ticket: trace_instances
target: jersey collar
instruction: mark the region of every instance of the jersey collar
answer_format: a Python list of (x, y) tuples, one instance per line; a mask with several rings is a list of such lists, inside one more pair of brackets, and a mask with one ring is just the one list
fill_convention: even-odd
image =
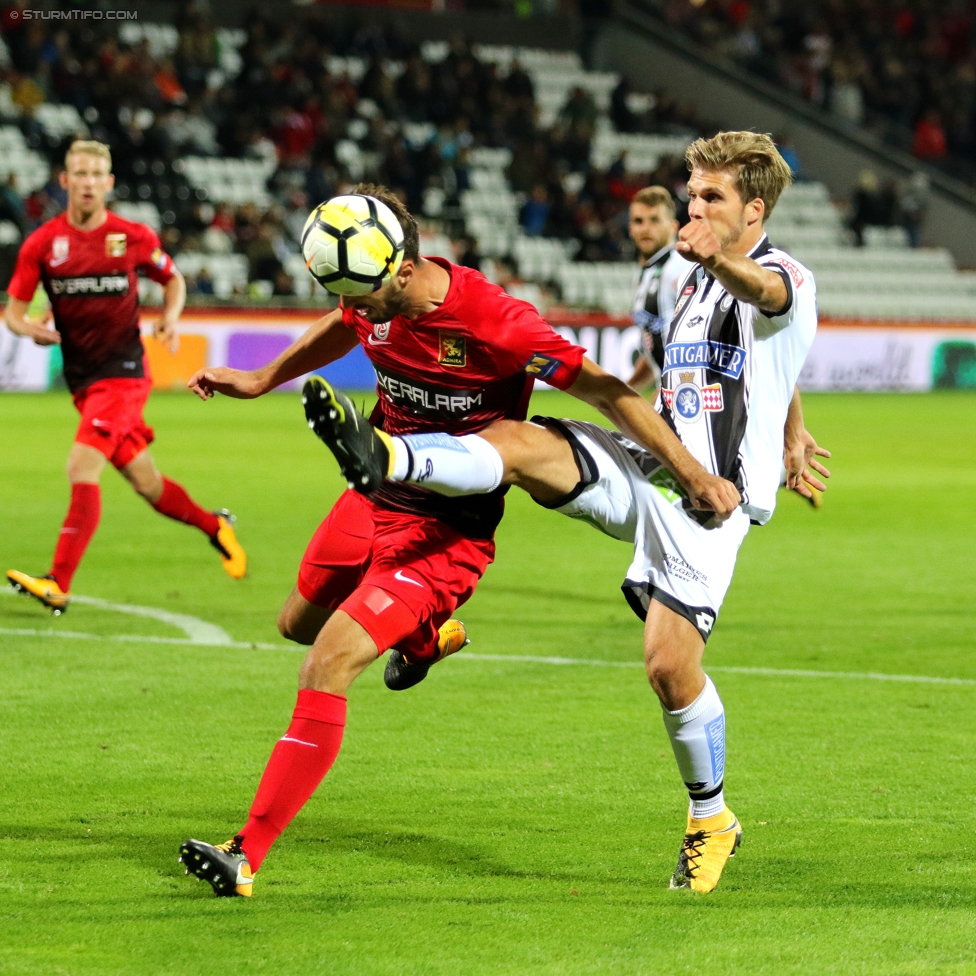
[(673, 252), (675, 246), (674, 243), (670, 243), (662, 248), (643, 263), (643, 268), (645, 270), (657, 264), (663, 257), (668, 256)]

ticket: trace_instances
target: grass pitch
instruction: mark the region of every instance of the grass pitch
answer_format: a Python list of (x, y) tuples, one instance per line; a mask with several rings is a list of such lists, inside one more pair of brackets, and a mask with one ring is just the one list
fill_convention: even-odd
[[(976, 973), (973, 771), (976, 397), (942, 395), (808, 397), (808, 426), (835, 452), (833, 480), (822, 512), (786, 495), (771, 525), (751, 532), (705, 660), (726, 702), (729, 728), (727, 795), (745, 827), (744, 843), (715, 893), (705, 897), (666, 889), (680, 841), (686, 802), (653, 696), (640, 670), (640, 626), (618, 592), (629, 548), (537, 506), (514, 490), (499, 534), (498, 559), (462, 616), (473, 636), (472, 654), (554, 656), (607, 662), (620, 667), (451, 659), (412, 692), (390, 694), (375, 666), (352, 688), (346, 740), (335, 769), (269, 856), (250, 899), (216, 900), (175, 863), (184, 836), (223, 841), (242, 823), (268, 754), (292, 712), (300, 654), (289, 650), (129, 641), (125, 635), (183, 638), (172, 625), (80, 603), (56, 621), (24, 598), (0, 597), (0, 763), (0, 972), (45, 974), (252, 973), (351, 974)], [(309, 536), (343, 485), (331, 458), (305, 428), (297, 397), (282, 394), (246, 403), (173, 394), (150, 400), (158, 464), (205, 505), (231, 507), (252, 561), (248, 579), (232, 582), (198, 533), (157, 516), (110, 470), (103, 477), (103, 520), (74, 584), (77, 593), (191, 615), (223, 627), (236, 641), (284, 645), (273, 626)], [(67, 395), (0, 396), (1, 566), (44, 573), (69, 496), (62, 470), (76, 421)], [(564, 395), (541, 394), (537, 412), (587, 417), (587, 409)], [(872, 673), (950, 680), (887, 681), (849, 675)], [(101, 635), (102, 639), (34, 634), (34, 630)]]

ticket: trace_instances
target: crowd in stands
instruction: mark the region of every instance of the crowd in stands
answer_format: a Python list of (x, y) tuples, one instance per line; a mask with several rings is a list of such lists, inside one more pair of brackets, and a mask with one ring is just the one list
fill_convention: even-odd
[[(14, 120), (31, 146), (56, 166), (74, 133), (49, 134), (37, 119), (37, 107), (47, 101), (75, 106), (90, 136), (111, 145), (119, 199), (154, 201), (162, 216), (161, 236), (167, 249), (241, 253), (247, 257), (251, 278), (271, 281), (279, 294), (290, 290), (285, 258), (298, 251), (298, 235), (311, 206), (363, 178), (383, 182), (400, 191), (413, 211), (422, 214), (431, 191), (447, 204), (437, 212), (448, 217), (468, 183), (468, 158), (474, 146), (507, 146), (513, 153), (509, 179), (527, 201), (522, 214), (525, 233), (577, 238), (581, 260), (606, 260), (629, 256), (625, 211), (630, 196), (649, 181), (681, 189), (686, 174), (680, 161), (665, 160), (656, 174), (627, 174), (623, 157), (603, 173), (589, 166), (598, 110), (589, 91), (574, 89), (552, 127), (540, 127), (531, 77), (517, 62), (506, 72), (479, 60), (463, 37), (454, 39), (442, 60), (426, 59), (395, 32), (323, 6), (308, 7), (288, 18), (249, 14), (234, 76), (224, 69), (219, 34), (205, 6), (187, 2), (176, 16), (176, 50), (161, 55), (145, 38), (126, 44), (116, 26), (28, 21), (5, 12), (0, 26), (8, 54), (0, 79), (18, 116)], [(188, 155), (272, 161), (265, 204), (220, 202), (188, 183), (180, 161)], [(703, 128), (692, 110), (663, 95), (635, 103), (625, 81), (613, 97), (613, 119), (623, 131), (686, 131), (692, 137)], [(13, 177), (0, 191), (0, 213), (27, 232), (64, 206), (55, 168), (47, 185), (21, 200)], [(461, 240), (465, 261), (477, 262), (471, 240)], [(366, 61), (361, 75), (349, 65), (352, 58)], [(461, 223), (447, 229), (462, 238)], [(206, 275), (195, 286), (208, 290)]]
[(773, 0), (643, 0), (644, 5), (656, 9), (669, 23), (687, 33), (707, 49), (734, 60), (756, 74), (855, 125), (867, 127), (889, 143), (976, 185), (976, 4), (971, 0), (809, 0), (803, 3), (783, 3)]

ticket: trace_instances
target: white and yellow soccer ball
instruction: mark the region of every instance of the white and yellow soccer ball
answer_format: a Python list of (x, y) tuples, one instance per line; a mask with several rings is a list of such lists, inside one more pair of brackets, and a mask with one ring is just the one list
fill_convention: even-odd
[(404, 238), (402, 228), (390, 208), (376, 197), (358, 194), (349, 194), (334, 197), (316, 207), (309, 216), (303, 229), (301, 243), (306, 266), (313, 278), (329, 291), (337, 295), (356, 296), (368, 294), (379, 289), (396, 273), (402, 261)]

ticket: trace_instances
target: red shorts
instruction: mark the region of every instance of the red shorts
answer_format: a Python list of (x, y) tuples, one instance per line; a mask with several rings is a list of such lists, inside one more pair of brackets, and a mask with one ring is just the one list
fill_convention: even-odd
[(494, 557), (494, 541), (469, 539), (436, 519), (381, 508), (354, 491), (345, 491), (314, 535), (304, 555), (298, 578), (298, 590), (309, 603), (333, 610), (341, 608), (365, 628), (381, 653), (394, 646), (415, 660), (435, 653), (439, 627), (472, 595), (479, 580)]
[(153, 429), (145, 424), (142, 413), (151, 389), (151, 379), (147, 378), (110, 378), (99, 380), (74, 394), (74, 403), (82, 417), (74, 442), (91, 446), (100, 452), (118, 469), (125, 467), (154, 440)]

